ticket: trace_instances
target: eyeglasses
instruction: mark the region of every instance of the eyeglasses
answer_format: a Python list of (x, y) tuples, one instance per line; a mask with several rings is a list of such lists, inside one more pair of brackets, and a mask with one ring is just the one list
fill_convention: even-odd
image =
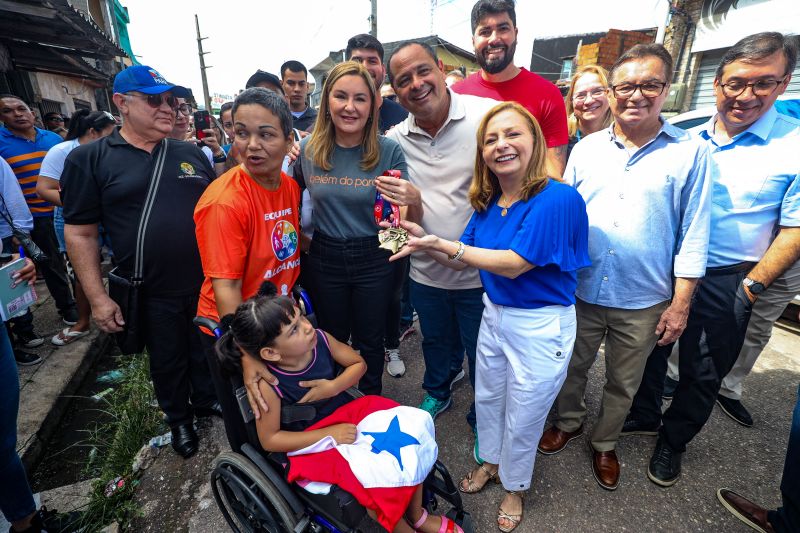
[(780, 84), (784, 83), (786, 78), (779, 80), (760, 80), (750, 83), (746, 83), (736, 80), (724, 84), (720, 83), (724, 96), (730, 98), (739, 97), (749, 86), (755, 96), (763, 97), (770, 96)]
[(62, 117), (56, 116), (52, 116), (45, 119), (45, 120), (49, 121), (58, 122), (64, 122), (64, 120)]
[(149, 106), (155, 109), (159, 108), (166, 101), (167, 105), (174, 110), (177, 110), (179, 106), (177, 98), (172, 95), (165, 96), (164, 94), (154, 94), (150, 95), (131, 93), (126, 93), (126, 96), (132, 96), (146, 99)]
[(192, 108), (190, 104), (184, 103), (185, 104), (180, 104), (177, 108), (177, 112), (178, 112), (186, 116), (192, 114)]
[(591, 90), (582, 92), (580, 93), (574, 94), (572, 98), (574, 102), (582, 102), (586, 100), (590, 95), (593, 99), (597, 99), (605, 94), (607, 88), (599, 87)]
[(667, 84), (666, 82), (645, 82), (647, 83), (640, 84), (622, 83), (611, 87), (614, 97), (620, 99), (631, 98), (637, 89), (641, 92), (642, 96), (648, 98), (654, 98), (660, 96)]

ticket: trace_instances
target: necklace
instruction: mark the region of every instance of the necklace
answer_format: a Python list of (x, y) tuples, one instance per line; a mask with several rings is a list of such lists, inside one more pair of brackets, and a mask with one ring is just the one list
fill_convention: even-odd
[[(514, 195), (510, 197), (504, 202), (503, 201), (503, 194), (498, 200), (497, 204), (501, 209), (501, 216), (504, 217), (507, 215), (509, 209), (513, 204), (517, 197), (519, 193), (515, 193)], [(502, 202), (508, 205), (504, 205), (506, 206), (501, 205), (500, 206), (501, 202)]]

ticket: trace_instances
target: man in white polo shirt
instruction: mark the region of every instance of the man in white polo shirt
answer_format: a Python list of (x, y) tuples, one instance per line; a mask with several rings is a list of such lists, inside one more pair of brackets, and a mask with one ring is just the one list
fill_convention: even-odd
[[(421, 42), (407, 41), (399, 46), (388, 61), (389, 78), (400, 104), (410, 112), (407, 119), (388, 132), (387, 136), (398, 142), (403, 150), (407, 161), (410, 181), (422, 194), (423, 216), (420, 224), (426, 231), (435, 233), (445, 239), (459, 239), (473, 211), (466, 196), (473, 174), (476, 145), (475, 133), (482, 117), (497, 102), (487, 98), (455, 94), (447, 88), (444, 73), (433, 49)], [(411, 257), (411, 300), (418, 314), (424, 339), (422, 345), (426, 366), (423, 384), (426, 394), (420, 406), (434, 417), (451, 406), (451, 384), (463, 376), (462, 364), (465, 350), (467, 355), (471, 382), (474, 388), (475, 350), (483, 307), (481, 297), (483, 292), (477, 270), (470, 268), (457, 271), (440, 264), (430, 255), (418, 254)], [(470, 425), (475, 428), (474, 404), (466, 417)], [(476, 440), (475, 454), (478, 461)]]

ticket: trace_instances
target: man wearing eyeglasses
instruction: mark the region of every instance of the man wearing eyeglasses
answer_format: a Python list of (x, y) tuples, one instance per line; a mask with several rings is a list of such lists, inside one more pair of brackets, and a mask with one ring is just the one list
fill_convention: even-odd
[[(203, 276), (194, 230), (193, 209), (215, 174), (206, 157), (194, 144), (165, 139), (172, 131), (180, 103), (178, 98), (188, 95), (184, 88), (168, 83), (158, 72), (148, 66), (134, 66), (120, 72), (115, 78), (113, 100), (123, 118), (122, 127), (107, 137), (78, 147), (67, 156), (61, 180), (67, 248), (76, 273), (91, 304), (93, 317), (99, 328), (111, 333), (123, 331), (126, 322), (119, 305), (105, 292), (98, 263), (97, 227), (101, 222), (111, 238), (120, 275), (127, 278), (134, 272), (139, 224), (145, 210), (150, 214), (139, 255), (143, 266), (140, 302), (142, 327), (156, 396), (172, 430), (172, 447), (185, 458), (197, 452), (198, 438), (192, 426), (194, 415), (220, 414), (196, 326), (192, 326)], [(145, 205), (148, 189), (163, 154), (163, 167), (152, 204)]]
[(589, 247), (592, 266), (579, 271), (576, 309), (578, 322), (577, 337), (566, 380), (555, 403), (554, 425), (540, 439), (539, 452), (552, 455), (564, 449), (570, 440), (581, 437), (587, 409), (584, 398), (588, 372), (605, 337), (606, 378), (600, 411), (590, 439), (593, 475), (600, 486), (611, 491), (618, 487), (620, 467), (615, 448), (628, 411), (641, 380), (648, 355), (656, 344), (673, 343), (685, 329), (693, 290), (705, 271), (710, 217), (710, 186), (708, 148), (689, 134), (667, 123), (660, 115), (672, 74), (672, 58), (664, 47), (657, 44), (636, 45), (619, 58), (610, 70), (609, 104), (614, 121), (610, 126), (585, 138), (573, 148), (564, 177), (567, 182), (573, 184), (585, 199), (590, 226)]
[(646, 422), (659, 436), (648, 474), (652, 481), (663, 486), (674, 485), (680, 473), (681, 456), (687, 445), (707, 422), (716, 400), (729, 409), (736, 409), (736, 400), (718, 396), (722, 380), (736, 362), (742, 347), (754, 303), (800, 256), (800, 121), (777, 113), (772, 104), (786, 89), (796, 63), (797, 49), (793, 41), (779, 33), (769, 32), (746, 37), (727, 51), (716, 71), (714, 84), (717, 114), (693, 131), (709, 146), (713, 165), (713, 200), (707, 270), (679, 344), (680, 380), (669, 409), (661, 416), (660, 404), (644, 410), (638, 398), (660, 397), (666, 368), (666, 353), (649, 363), (646, 378), (630, 416), (641, 424)]

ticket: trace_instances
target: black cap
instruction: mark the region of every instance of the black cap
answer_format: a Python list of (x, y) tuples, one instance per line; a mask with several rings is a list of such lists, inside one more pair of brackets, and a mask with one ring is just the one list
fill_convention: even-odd
[(274, 85), (282, 90), (281, 83), (280, 79), (275, 75), (271, 73), (261, 70), (257, 70), (247, 81), (246, 88), (250, 88), (255, 87), (260, 83), (266, 83)]

